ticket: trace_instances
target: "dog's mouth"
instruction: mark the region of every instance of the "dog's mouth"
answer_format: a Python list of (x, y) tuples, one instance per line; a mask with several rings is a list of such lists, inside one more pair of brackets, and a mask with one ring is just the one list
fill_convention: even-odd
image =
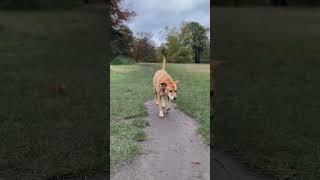
[(170, 98), (172, 103), (176, 103), (177, 98), (176, 97), (172, 99)]
[(168, 100), (173, 103), (175, 103), (177, 99), (177, 97), (173, 96), (167, 95), (167, 100)]

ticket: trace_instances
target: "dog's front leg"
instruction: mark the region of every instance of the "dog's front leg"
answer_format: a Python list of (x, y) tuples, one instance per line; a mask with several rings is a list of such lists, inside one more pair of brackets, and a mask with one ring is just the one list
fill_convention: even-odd
[(163, 118), (164, 116), (162, 108), (162, 104), (161, 100), (163, 99), (161, 97), (158, 93), (157, 96), (158, 105), (157, 103), (158, 106), (159, 112), (159, 117)]
[(158, 94), (156, 90), (154, 91), (155, 93), (156, 105), (160, 104), (159, 103), (158, 98)]
[(168, 107), (167, 111), (171, 111), (173, 107), (172, 108), (173, 104), (172, 102), (171, 99), (168, 99)]
[(162, 96), (161, 99), (161, 104), (163, 109), (164, 109), (166, 104), (167, 98), (166, 96)]

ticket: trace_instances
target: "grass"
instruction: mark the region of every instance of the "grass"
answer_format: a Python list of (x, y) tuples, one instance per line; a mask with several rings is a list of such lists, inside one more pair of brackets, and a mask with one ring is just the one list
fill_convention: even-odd
[(148, 115), (143, 103), (153, 97), (153, 91), (149, 88), (152, 84), (152, 78), (153, 70), (151, 67), (140, 65), (111, 65), (110, 72), (110, 121), (110, 158), (111, 170), (114, 172), (120, 164), (121, 162), (132, 159), (136, 154), (140, 152), (140, 148), (137, 141), (143, 140), (145, 136), (142, 128), (147, 125), (143, 116)]
[(192, 117), (198, 120), (199, 124), (198, 132), (202, 135), (206, 144), (210, 144), (210, 71), (209, 64), (169, 64), (166, 68), (167, 70), (174, 79), (179, 81), (178, 90), (178, 98), (177, 104), (179, 109), (180, 109)]
[(220, 67), (217, 77), (216, 110), (216, 128), (217, 144), (229, 145), (246, 165), (263, 173), (271, 175), (276, 179), (305, 180), (313, 180), (320, 179), (320, 128), (319, 118), (320, 108), (319, 93), (320, 89), (319, 78), (320, 53), (319, 38), (320, 24), (318, 20), (320, 16), (319, 8), (306, 9), (302, 8), (213, 8), (212, 13), (212, 19), (215, 25), (213, 30), (214, 38), (214, 58), (227, 62)]
[[(67, 11), (31, 11), (27, 12), (13, 11), (0, 11), (0, 80), (1, 84), (0, 91), (0, 135), (1, 139), (0, 148), (0, 177), (4, 178), (43, 179), (67, 175), (69, 176), (101, 172), (107, 169), (105, 138), (106, 131), (105, 118), (105, 83), (104, 70), (106, 64), (105, 53), (106, 55), (104, 36), (105, 38), (103, 6), (96, 5)], [(56, 89), (59, 84), (65, 84), (66, 95), (59, 94)]]
[[(141, 129), (149, 124), (144, 117), (147, 113), (144, 102), (154, 98), (152, 79), (154, 72), (161, 66), (158, 64), (136, 64), (134, 65), (111, 65), (111, 85), (110, 89), (111, 101), (111, 122), (110, 126), (111, 132), (111, 148), (110, 152), (111, 158), (111, 165), (112, 171), (116, 171), (117, 168), (121, 163), (131, 159), (141, 151), (137, 141), (144, 140), (145, 135)], [(179, 108), (199, 120), (200, 124), (199, 133), (203, 135), (206, 143), (209, 143), (210, 136), (209, 109), (209, 65), (177, 64), (168, 64), (167, 69), (174, 78), (180, 81), (178, 93), (179, 98), (178, 103)]]

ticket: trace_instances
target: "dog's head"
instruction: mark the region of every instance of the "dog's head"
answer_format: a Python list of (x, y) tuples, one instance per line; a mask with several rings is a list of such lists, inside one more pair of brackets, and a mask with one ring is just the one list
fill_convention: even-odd
[(175, 101), (177, 98), (177, 90), (178, 86), (177, 88), (178, 81), (166, 81), (161, 83), (160, 84), (161, 88), (169, 98), (171, 101)]

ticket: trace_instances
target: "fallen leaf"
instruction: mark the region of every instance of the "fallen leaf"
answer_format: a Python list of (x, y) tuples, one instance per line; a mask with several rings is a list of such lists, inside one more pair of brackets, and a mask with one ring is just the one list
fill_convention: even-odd
[(195, 162), (191, 162), (193, 163), (191, 164), (200, 165), (200, 162), (196, 161)]

